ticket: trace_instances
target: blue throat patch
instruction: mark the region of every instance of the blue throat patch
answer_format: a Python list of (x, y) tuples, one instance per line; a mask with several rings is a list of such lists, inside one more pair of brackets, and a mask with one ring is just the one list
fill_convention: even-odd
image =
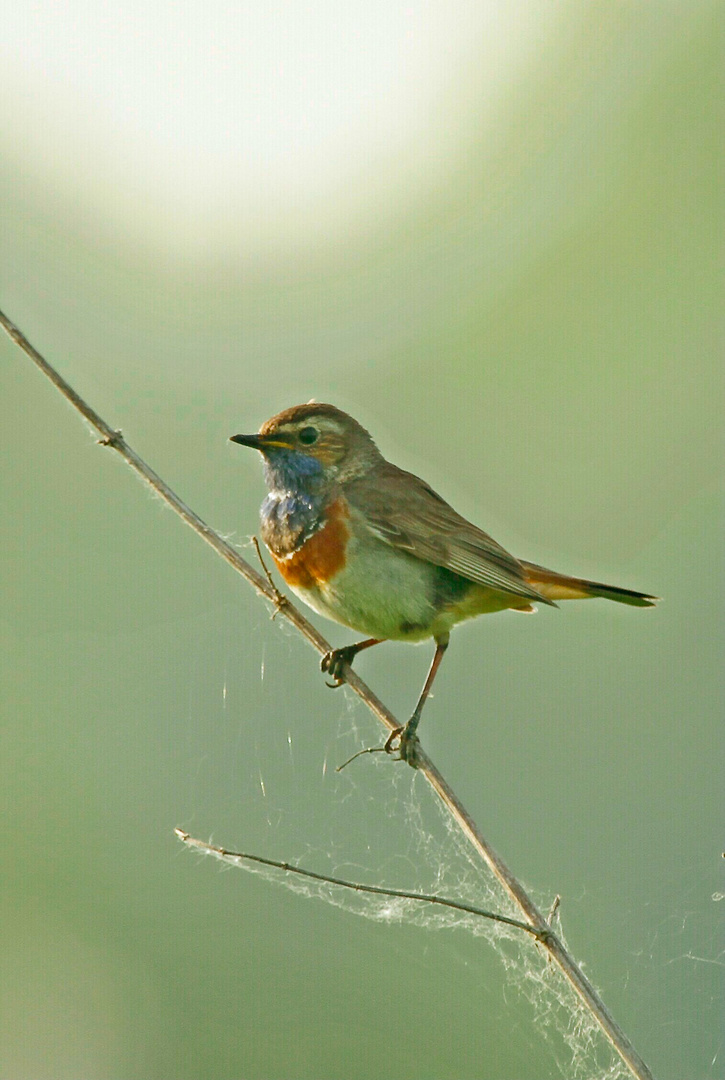
[(324, 498), (322, 491), (323, 467), (314, 457), (291, 450), (268, 450), (264, 457), (264, 473), (269, 493), (262, 504), (260, 513), (262, 538), (268, 548), (277, 556), (284, 556), (294, 551), (324, 526)]

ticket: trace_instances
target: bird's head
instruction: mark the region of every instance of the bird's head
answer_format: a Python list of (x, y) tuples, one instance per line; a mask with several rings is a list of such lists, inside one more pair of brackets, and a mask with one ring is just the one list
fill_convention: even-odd
[(343, 482), (365, 473), (381, 460), (381, 456), (368, 432), (350, 416), (332, 405), (313, 402), (288, 408), (265, 422), (256, 435), (233, 435), (230, 441), (259, 450), (264, 458), (267, 481), (270, 488), (284, 489), (301, 486)]

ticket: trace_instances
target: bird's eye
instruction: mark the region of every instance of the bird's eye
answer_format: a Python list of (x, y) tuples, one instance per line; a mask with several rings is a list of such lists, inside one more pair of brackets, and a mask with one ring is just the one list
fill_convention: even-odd
[(298, 436), (300, 442), (304, 445), (311, 445), (315, 443), (319, 436), (319, 430), (312, 426), (306, 426), (299, 431)]

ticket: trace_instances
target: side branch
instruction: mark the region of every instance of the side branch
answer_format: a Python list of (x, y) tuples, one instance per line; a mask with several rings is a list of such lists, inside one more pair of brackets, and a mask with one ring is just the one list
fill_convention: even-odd
[[(517, 879), (484, 837), (451, 788), (424, 751), (420, 749), (416, 756), (416, 764), (482, 859), (523, 915), (529, 932), (538, 938), (615, 1050), (637, 1080), (654, 1080), (653, 1075), (606, 1007), (595, 989), (575, 962)], [(148, 464), (128, 445), (120, 432), (115, 430), (93, 410), (29, 342), (23, 332), (0, 310), (0, 324), (15, 343), (51, 381), (68, 401), (91, 423), (101, 436), (99, 442), (115, 450), (184, 521), (280, 612), (322, 656), (330, 651), (330, 645), (289, 600), (280, 606), (276, 589), (179, 498)], [(348, 669), (345, 681), (365, 703), (373, 714), (391, 731), (400, 727), (398, 720), (354, 671)]]
[(194, 838), (179, 828), (174, 828), (175, 835), (186, 845), (206, 854), (211, 854), (222, 860), (236, 864), (245, 862), (251, 862), (323, 883), (358, 892), (404, 899), (446, 907), (467, 914), (471, 914), (525, 931), (540, 941), (545, 941), (552, 931), (541, 931), (526, 923), (479, 907), (436, 895), (384, 887), (368, 885), (319, 873), (285, 862), (275, 860), (252, 854), (227, 850)]

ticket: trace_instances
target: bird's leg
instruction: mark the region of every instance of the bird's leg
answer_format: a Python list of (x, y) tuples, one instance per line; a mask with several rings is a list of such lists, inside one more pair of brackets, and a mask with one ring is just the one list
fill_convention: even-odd
[(436, 650), (424, 685), (414, 712), (407, 724), (394, 730), (387, 739), (384, 748), (387, 753), (397, 753), (400, 759), (415, 767), (416, 747), (418, 743), (417, 730), (423, 708), (429, 694), (444, 654), (449, 644), (449, 634), (436, 640)]
[(345, 668), (349, 666), (359, 652), (380, 643), (383, 639), (370, 638), (354, 644), (327, 652), (321, 659), (321, 670), (328, 673), (335, 682), (326, 684), (331, 688), (337, 688), (345, 682)]

